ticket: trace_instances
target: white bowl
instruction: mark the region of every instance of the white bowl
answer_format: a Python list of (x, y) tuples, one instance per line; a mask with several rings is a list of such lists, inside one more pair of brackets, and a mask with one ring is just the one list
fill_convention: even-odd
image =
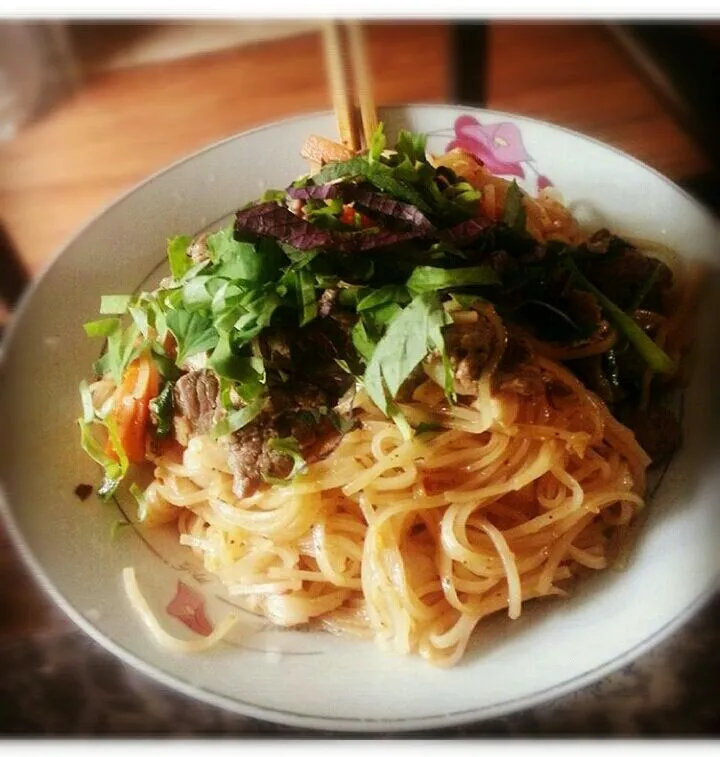
[[(319, 633), (276, 630), (246, 614), (231, 641), (199, 655), (169, 653), (154, 642), (126, 599), (121, 578), (122, 567), (134, 565), (143, 589), (169, 632), (190, 638), (194, 634), (178, 620), (163, 613), (180, 580), (206, 596), (208, 616), (217, 621), (229, 610), (220, 590), (171, 532), (124, 529), (116, 541), (110, 539), (111, 524), (132, 508), (129, 502), (101, 504), (94, 496), (82, 503), (73, 492), (78, 483), (96, 483), (99, 472), (78, 444), (78, 387), (98, 353), (98, 343), (87, 339), (81, 325), (96, 316), (101, 294), (133, 291), (159, 272), (167, 236), (194, 233), (219, 221), (269, 187), (283, 187), (307, 168), (298, 151), (307, 134), (334, 134), (334, 119), (327, 113), (286, 121), (242, 134), (197, 153), (147, 180), (96, 217), (69, 243), (27, 295), (6, 339), (0, 378), (0, 472), (9, 527), (31, 569), (62, 608), (99, 643), (143, 672), (193, 697), (248, 715), (288, 725), (351, 731), (399, 731), (455, 725), (509, 713), (579, 688), (622, 666), (676, 629), (715, 589), (720, 574), (718, 470), (713, 423), (715, 392), (711, 359), (717, 342), (712, 316), (698, 338), (700, 361), (684, 402), (685, 445), (671, 463), (651, 501), (649, 518), (626, 572), (608, 571), (576, 587), (570, 599), (528, 603), (517, 622), (498, 615), (478, 627), (474, 642), (463, 661), (451, 670), (436, 670), (417, 657), (394, 657), (369, 642), (347, 640)], [(587, 223), (661, 240), (690, 258), (717, 262), (718, 222), (669, 180), (629, 156), (564, 128), (501, 113), (448, 107), (414, 106), (385, 111), (382, 116), (390, 135), (400, 126), (430, 134), (430, 150), (443, 151), (457, 134), (507, 174), (518, 174), (523, 186), (534, 193), (539, 176), (548, 177)]]

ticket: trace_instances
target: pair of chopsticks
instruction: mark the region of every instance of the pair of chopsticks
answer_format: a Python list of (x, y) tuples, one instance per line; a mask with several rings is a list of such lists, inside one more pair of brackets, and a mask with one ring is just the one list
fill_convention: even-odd
[(378, 125), (377, 113), (372, 91), (371, 79), (362, 28), (358, 22), (328, 22), (323, 25), (323, 42), (328, 79), (333, 105), (336, 116), (340, 141), (343, 146), (354, 153), (369, 147), (371, 138)]

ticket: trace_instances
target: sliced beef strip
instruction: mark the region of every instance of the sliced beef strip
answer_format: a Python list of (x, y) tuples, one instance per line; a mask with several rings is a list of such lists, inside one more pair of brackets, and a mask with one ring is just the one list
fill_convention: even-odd
[(191, 371), (183, 375), (175, 384), (173, 394), (174, 405), (177, 412), (188, 425), (190, 435), (207, 433), (215, 422), (217, 418), (217, 402), (219, 391), (219, 384), (214, 372), (204, 369)]
[(263, 475), (284, 478), (289, 474), (292, 468), (292, 460), (286, 455), (269, 449), (269, 442), (274, 438), (279, 438), (279, 433), (272, 427), (272, 418), (267, 415), (261, 415), (255, 421), (232, 434), (228, 443), (228, 459), (230, 468), (233, 474), (233, 492), (240, 498), (249, 496), (255, 492), (263, 479)]
[[(285, 477), (292, 468), (292, 460), (286, 455), (268, 449), (270, 439), (291, 436), (296, 438), (306, 459), (312, 461), (328, 454), (339, 441), (340, 434), (330, 420), (317, 414), (321, 408), (333, 409), (355, 380), (337, 365), (336, 359), (347, 359), (350, 340), (347, 330), (331, 317), (316, 320), (302, 328), (295, 326), (266, 328), (261, 334), (261, 348), (268, 373), (269, 396), (262, 414), (247, 426), (231, 435), (227, 441), (230, 467), (234, 477), (234, 492), (241, 497), (248, 496), (256, 490), (266, 476)], [(217, 379), (211, 371), (190, 371), (175, 386), (176, 425), (185, 424), (184, 436), (206, 433), (217, 420), (219, 387)]]
[(328, 393), (330, 404), (334, 404), (347, 390), (353, 384), (353, 379), (335, 361), (351, 359), (353, 354), (349, 328), (332, 317), (315, 320), (301, 328), (297, 326), (272, 327), (264, 330), (261, 335), (261, 347), (266, 366), (271, 371), (282, 371), (292, 379), (300, 376), (303, 382), (313, 385)]
[(272, 387), (263, 413), (250, 424), (236, 432), (230, 438), (228, 444), (230, 466), (234, 479), (233, 490), (239, 498), (249, 496), (257, 490), (267, 476), (279, 478), (285, 478), (292, 468), (292, 461), (289, 456), (268, 449), (271, 439), (291, 437), (295, 438), (306, 461), (313, 462), (327, 456), (338, 444), (342, 435), (328, 417), (320, 415), (316, 412), (323, 408), (330, 410), (333, 404), (331, 395), (318, 387), (306, 382), (293, 381)]
[(522, 340), (510, 337), (502, 357), (492, 377), (492, 387), (494, 392), (510, 392), (526, 397), (544, 393), (547, 388), (540, 368), (532, 362), (533, 353), (530, 347)]
[(631, 246), (627, 245), (614, 254), (589, 255), (583, 262), (583, 272), (607, 297), (624, 310), (632, 307), (638, 294), (657, 268), (656, 279), (643, 299), (643, 307), (659, 312), (664, 312), (667, 297), (673, 283), (673, 276), (669, 267), (661, 261), (646, 255)]
[(452, 364), (457, 393), (470, 395), (476, 393), (476, 384), (494, 348), (496, 336), (491, 322), (481, 312), (477, 321), (472, 323), (455, 323), (447, 327), (444, 333), (446, 350)]
[(271, 439), (291, 437), (295, 438), (306, 461), (313, 462), (327, 456), (338, 444), (342, 435), (327, 417), (318, 418), (311, 412), (327, 406), (327, 395), (317, 388), (306, 385), (301, 387), (275, 388), (272, 392), (264, 412), (249, 425), (232, 434), (228, 443), (229, 463), (234, 478), (233, 491), (239, 497), (247, 497), (255, 492), (267, 476), (284, 479), (291, 471), (293, 463), (289, 456), (269, 449)]

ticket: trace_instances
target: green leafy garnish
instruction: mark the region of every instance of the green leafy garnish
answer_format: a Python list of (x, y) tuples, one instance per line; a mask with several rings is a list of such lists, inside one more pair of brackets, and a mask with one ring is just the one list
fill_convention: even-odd
[(83, 327), (88, 337), (108, 337), (120, 328), (121, 324), (121, 320), (118, 318), (105, 318), (85, 323)]
[[(426, 356), (433, 351), (444, 357), (446, 352), (441, 329), (452, 321), (443, 308), (436, 293), (425, 293), (418, 296), (392, 320), (385, 333), (374, 349), (363, 378), (363, 383), (371, 399), (386, 415), (390, 414), (391, 404), (403, 383)], [(451, 392), (451, 386), (446, 385), (446, 391)]]
[(668, 375), (674, 373), (676, 366), (672, 360), (645, 332), (635, 321), (605, 295), (581, 273), (571, 255), (567, 255), (562, 259), (570, 271), (576, 284), (582, 288), (594, 294), (612, 322), (636, 349), (653, 372)]
[(357, 301), (356, 310), (360, 312), (387, 305), (391, 303), (396, 303), (400, 305), (405, 305), (411, 300), (411, 296), (406, 287), (398, 285), (387, 285), (377, 289), (370, 291)]
[(526, 231), (526, 214), (523, 202), (524, 194), (514, 179), (507, 192), (503, 217), (503, 222), (515, 232), (523, 235)]
[(384, 125), (380, 122), (372, 136), (368, 151), (368, 161), (371, 163), (377, 162), (380, 158), (381, 154), (385, 150), (387, 141), (384, 132)]
[(420, 192), (405, 180), (396, 177), (392, 168), (380, 162), (369, 163), (365, 156), (358, 156), (341, 163), (330, 163), (314, 177), (315, 183), (322, 184), (339, 179), (348, 178), (364, 178), (376, 187), (395, 198), (415, 206), (422, 212), (430, 213), (432, 209)]
[(189, 271), (193, 264), (192, 260), (188, 254), (188, 249), (193, 239), (189, 236), (177, 236), (167, 241), (167, 255), (171, 276), (177, 281), (181, 280), (185, 274)]
[(265, 391), (265, 374), (264, 363), (261, 357), (249, 355), (241, 355), (232, 347), (230, 334), (224, 334), (218, 343), (209, 359), (208, 364), (220, 377), (237, 382), (237, 390), (241, 397), (247, 401), (255, 398)]
[[(80, 443), (83, 450), (104, 469), (104, 477), (98, 490), (98, 495), (103, 499), (107, 499), (116, 491), (128, 468), (128, 460), (119, 442), (114, 424), (109, 418), (105, 423), (86, 423), (83, 419), (79, 419), (80, 433)], [(109, 436), (111, 446), (117, 456), (116, 458), (106, 453), (104, 447), (93, 434), (92, 429), (94, 425), (105, 426)]]
[(243, 407), (230, 413), (229, 415), (222, 419), (211, 429), (210, 436), (215, 439), (235, 432), (241, 429), (250, 423), (259, 416), (263, 409), (265, 404), (264, 398), (258, 398)]
[(415, 294), (420, 294), (426, 292), (433, 292), (456, 287), (477, 286), (487, 286), (499, 284), (499, 279), (495, 271), (490, 266), (482, 265), (478, 266), (452, 269), (448, 269), (425, 266), (417, 266), (413, 271), (407, 283), (408, 289)]
[(172, 310), (167, 315), (167, 324), (177, 343), (177, 363), (182, 364), (186, 358), (198, 353), (210, 350), (218, 343), (219, 335), (213, 324), (212, 319), (200, 312), (189, 312), (185, 310)]
[(155, 432), (158, 437), (164, 437), (168, 435), (172, 429), (173, 407), (173, 384), (168, 381), (165, 384), (159, 395), (149, 402), (149, 409), (155, 424)]
[(104, 315), (120, 315), (125, 313), (132, 298), (132, 295), (103, 295), (101, 298), (100, 313)]
[(267, 475), (263, 475), (264, 480), (271, 485), (283, 485), (289, 483), (297, 476), (305, 472), (307, 464), (301, 452), (299, 442), (293, 437), (283, 437), (285, 438), (274, 437), (268, 443), (268, 450), (272, 452), (277, 452), (286, 455), (292, 459), (293, 463), (292, 468), (286, 477), (282, 478)]

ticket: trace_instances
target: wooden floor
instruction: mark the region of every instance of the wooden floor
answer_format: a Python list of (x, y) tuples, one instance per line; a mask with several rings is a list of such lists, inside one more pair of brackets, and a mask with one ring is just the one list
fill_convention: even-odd
[[(33, 274), (42, 268), (56, 249), (96, 211), (130, 186), (184, 154), (256, 124), (304, 112), (329, 108), (319, 36), (311, 35), (139, 68), (104, 72), (88, 80), (85, 87), (8, 144), (0, 146), (0, 216)], [(489, 107), (534, 116), (580, 130), (627, 151), (678, 181), (702, 172), (708, 161), (665, 111), (601, 24), (507, 24), (491, 25), (489, 65)], [(378, 104), (447, 101), (449, 89), (449, 37), (444, 24), (385, 24), (370, 26), (370, 51)]]

